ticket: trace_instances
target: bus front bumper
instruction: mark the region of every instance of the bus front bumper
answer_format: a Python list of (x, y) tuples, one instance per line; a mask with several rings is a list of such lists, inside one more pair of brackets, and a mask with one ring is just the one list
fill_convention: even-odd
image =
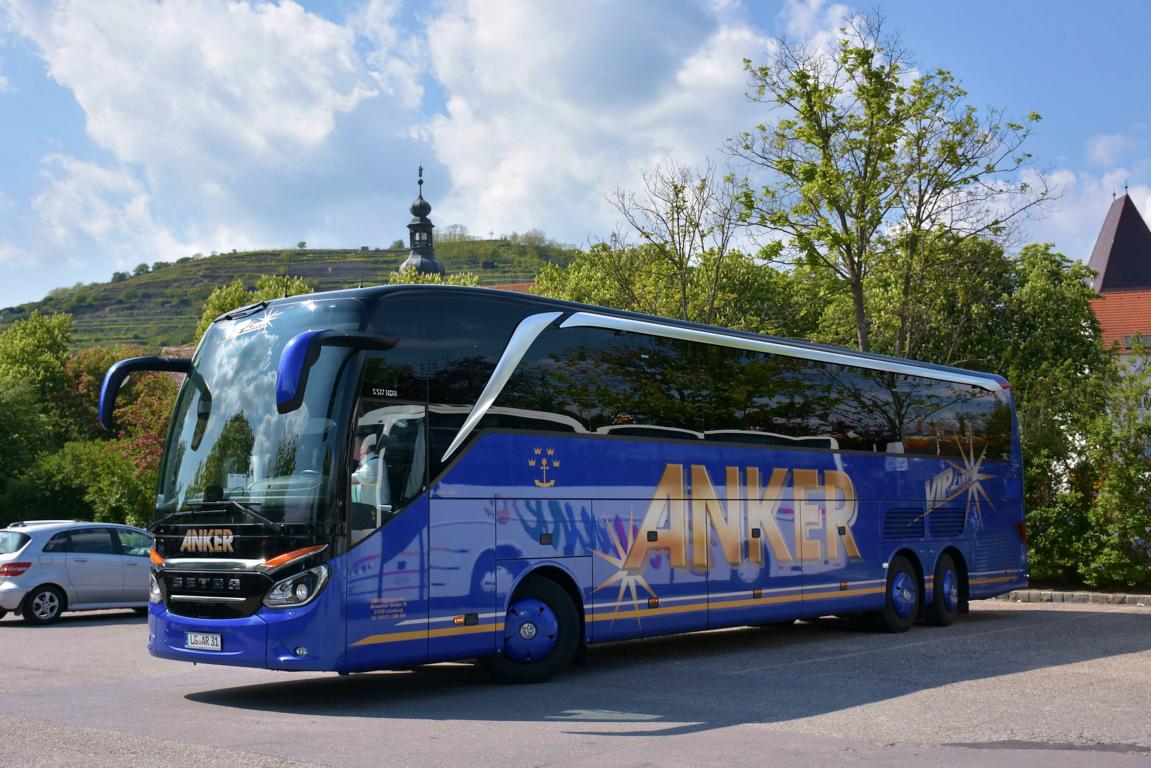
[(150, 604), (148, 649), (152, 656), (178, 661), (295, 671), (339, 671), (344, 655), (342, 622), (326, 620), (327, 608), (321, 600), (301, 608), (283, 611), (264, 609), (252, 616), (235, 619), (203, 619), (172, 614), (164, 605)]

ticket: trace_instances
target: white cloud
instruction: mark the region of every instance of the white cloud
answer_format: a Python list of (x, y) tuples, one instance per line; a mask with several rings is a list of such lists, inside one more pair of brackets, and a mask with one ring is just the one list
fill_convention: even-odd
[(352, 13), (349, 19), (349, 26), (358, 34), (368, 40), (372, 47), (365, 57), (376, 73), (381, 87), (397, 99), (406, 108), (413, 109), (419, 106), (424, 94), (420, 79), (425, 66), (421, 36), (406, 34), (399, 24), (397, 18), (401, 9), (400, 0), (367, 0), (363, 5)]
[(1091, 162), (1106, 167), (1112, 167), (1121, 161), (1136, 145), (1135, 139), (1125, 134), (1118, 133), (1097, 135), (1088, 140), (1087, 155)]
[(38, 217), (43, 238), (56, 252), (69, 254), (68, 261), (72, 267), (85, 266), (84, 257), (94, 242), (110, 250), (118, 267), (155, 259), (157, 254), (190, 253), (193, 246), (181, 241), (152, 218), (150, 197), (141, 183), (125, 170), (107, 168), (64, 155), (45, 157), (46, 188), (33, 200), (32, 208)]
[(176, 172), (229, 177), (236, 163), (280, 167), (324, 142), (332, 132), (336, 118), (373, 94), (376, 85), (355, 53), (353, 32), (305, 11), (291, 0), (276, 5), (214, 0), (121, 0), (112, 4), (68, 0), (50, 5), (34, 0), (11, 0), (14, 25), (40, 47), (52, 78), (72, 92), (86, 116), (88, 135), (122, 161), (143, 164), (150, 174)]
[(787, 36), (794, 40), (803, 42), (817, 50), (828, 52), (833, 50), (839, 35), (839, 31), (852, 18), (853, 12), (848, 6), (838, 3), (829, 4), (824, 0), (788, 0), (781, 12), (781, 18)]
[(433, 70), (447, 93), (447, 113), (433, 119), (423, 130), (452, 177), (452, 193), (437, 206), (452, 221), (466, 222), (473, 231), (508, 231), (539, 227), (549, 234), (576, 242), (610, 233), (616, 216), (601, 196), (618, 186), (638, 187), (641, 172), (670, 156), (684, 163), (699, 163), (706, 155), (717, 155), (724, 140), (743, 127), (753, 125), (760, 108), (744, 99), (747, 84), (742, 57), (760, 58), (770, 41), (737, 19), (738, 9), (697, 3), (545, 3), (520, 0), (500, 3), (458, 2), (430, 23), (428, 32)]
[(274, 3), (251, 0), (119, 0), (105, 4), (79, 0), (0, 0), (9, 29), (33, 42), (51, 78), (71, 93), (82, 110), (87, 134), (102, 151), (84, 156), (69, 145), (45, 160), (41, 186), (0, 236), (13, 252), (34, 253), (42, 263), (67, 262), (83, 251), (90, 264), (104, 260), (97, 278), (125, 265), (217, 250), (273, 246), (300, 241), (334, 246), (390, 240), (403, 231), (404, 209), (398, 202), (394, 221), (381, 223), (378, 209), (399, 169), (391, 169), (397, 155), (409, 166), (411, 107), (421, 99), (418, 68), (405, 46), (414, 45), (395, 31), (395, 3), (369, 0), (345, 26), (311, 13), (292, 0)]
[(28, 262), (28, 256), (22, 253), (15, 247), (6, 243), (0, 242), (0, 264), (7, 265), (14, 265)]
[[(1117, 168), (1106, 171), (1099, 175), (1062, 168), (1049, 173), (1048, 178), (1054, 188), (1061, 191), (1060, 197), (1046, 205), (1046, 217), (1030, 222), (1026, 228), (1027, 240), (1031, 242), (1053, 242), (1061, 252), (1071, 258), (1085, 262), (1089, 259), (1109, 208), (1117, 194), (1123, 194), (1124, 185), (1131, 176), (1129, 169)], [(1131, 184), (1126, 191), (1145, 219), (1151, 223), (1151, 186), (1144, 184)]]

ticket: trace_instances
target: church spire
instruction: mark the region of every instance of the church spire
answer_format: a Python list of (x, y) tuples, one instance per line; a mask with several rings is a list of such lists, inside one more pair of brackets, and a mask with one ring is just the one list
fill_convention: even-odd
[(410, 254), (407, 260), (401, 265), (401, 269), (415, 268), (420, 274), (445, 274), (444, 265), (435, 258), (433, 243), (433, 233), (434, 225), (428, 217), (433, 207), (422, 197), (423, 177), (423, 167), (419, 165), (418, 187), (419, 191), (417, 198), (409, 208), (413, 217), (407, 226), (409, 230)]

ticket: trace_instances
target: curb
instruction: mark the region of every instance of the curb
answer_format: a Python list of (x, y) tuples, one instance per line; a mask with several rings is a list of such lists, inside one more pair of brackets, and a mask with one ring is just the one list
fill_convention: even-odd
[(1102, 593), (1094, 592), (1026, 589), (1028, 590), (1015, 590), (996, 596), (994, 599), (1016, 602), (1035, 603), (1115, 604), (1142, 607), (1151, 607), (1151, 594)]

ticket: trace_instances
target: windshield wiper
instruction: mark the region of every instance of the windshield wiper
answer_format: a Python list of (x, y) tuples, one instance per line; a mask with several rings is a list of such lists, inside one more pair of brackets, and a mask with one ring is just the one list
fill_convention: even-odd
[(151, 524), (155, 527), (166, 523), (175, 518), (213, 511), (225, 511), (229, 507), (273, 529), (278, 533), (282, 531), (284, 524), (271, 519), (261, 514), (255, 507), (230, 499), (223, 499), (218, 501), (204, 502), (189, 502), (188, 507), (195, 505), (195, 508), (182, 510), (165, 516)]
[(268, 301), (262, 301), (236, 309), (221, 315), (214, 319), (213, 323), (224, 321), (229, 321), (245, 317), (256, 313), (262, 310), (268, 306)]

